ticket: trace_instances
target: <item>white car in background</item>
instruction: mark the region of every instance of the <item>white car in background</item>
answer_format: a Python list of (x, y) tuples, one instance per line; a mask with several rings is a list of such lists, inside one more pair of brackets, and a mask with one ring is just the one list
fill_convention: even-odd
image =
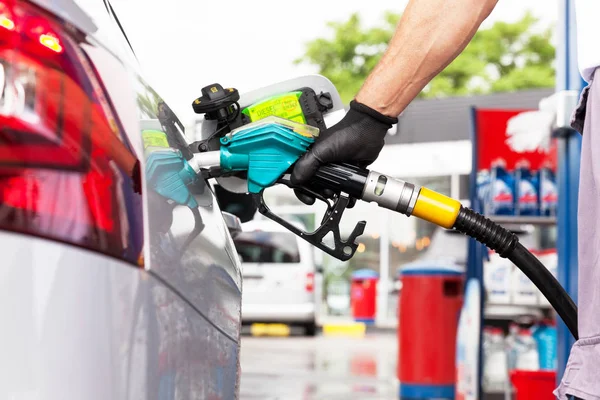
[(317, 332), (317, 318), (320, 301), (321, 285), (321, 272), (315, 261), (315, 250), (309, 243), (274, 222), (266, 220), (254, 220), (242, 224), (242, 232), (235, 237), (234, 242), (242, 263), (243, 286), (242, 295), (242, 323), (277, 322), (303, 326), (307, 335), (314, 336)]

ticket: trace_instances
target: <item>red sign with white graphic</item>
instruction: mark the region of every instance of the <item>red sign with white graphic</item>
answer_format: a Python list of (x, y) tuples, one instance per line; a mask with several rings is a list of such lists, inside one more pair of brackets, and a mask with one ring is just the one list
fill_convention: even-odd
[[(528, 130), (527, 121), (519, 127), (511, 130), (512, 134), (506, 132), (512, 119), (517, 126), (517, 119), (531, 116), (530, 120), (535, 122), (535, 110), (476, 109), (475, 113), (477, 152), (477, 170), (489, 169), (494, 161), (500, 158), (505, 161), (507, 170), (513, 170), (518, 162), (524, 160), (528, 161), (532, 170), (536, 170), (543, 166), (547, 165), (556, 172), (557, 158), (556, 139), (548, 139), (549, 131), (547, 132), (538, 123)], [(536, 146), (537, 142), (544, 142), (546, 139), (546, 145)], [(544, 121), (549, 120), (546, 116)]]

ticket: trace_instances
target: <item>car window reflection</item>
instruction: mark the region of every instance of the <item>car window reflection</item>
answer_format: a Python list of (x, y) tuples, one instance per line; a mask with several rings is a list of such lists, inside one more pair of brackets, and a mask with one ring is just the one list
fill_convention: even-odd
[(268, 232), (256, 231), (254, 232), (245, 232), (236, 237), (235, 242), (237, 250), (241, 257), (243, 262), (252, 263), (300, 263), (300, 256), (296, 238), (293, 234), (284, 232)]

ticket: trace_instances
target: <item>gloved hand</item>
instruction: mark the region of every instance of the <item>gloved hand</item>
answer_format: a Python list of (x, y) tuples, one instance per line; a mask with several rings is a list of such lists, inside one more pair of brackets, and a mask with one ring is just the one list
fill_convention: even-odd
[[(353, 164), (363, 168), (375, 161), (384, 145), (384, 139), (387, 132), (399, 120), (395, 117), (390, 117), (354, 100), (350, 104), (350, 108), (342, 120), (330, 128), (322, 132), (306, 154), (297, 161), (292, 172), (291, 179), (292, 184), (301, 184), (309, 181), (321, 165), (339, 162)], [(306, 204), (313, 204), (315, 199), (296, 191), (297, 197)]]

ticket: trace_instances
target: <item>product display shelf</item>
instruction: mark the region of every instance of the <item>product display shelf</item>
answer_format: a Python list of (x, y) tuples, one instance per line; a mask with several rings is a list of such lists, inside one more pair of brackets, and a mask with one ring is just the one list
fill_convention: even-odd
[[(512, 321), (523, 316), (539, 317), (540, 318), (548, 314), (551, 309), (550, 304), (525, 304), (509, 302), (507, 303), (497, 303), (486, 301), (484, 307), (484, 321), (493, 321), (497, 320)], [(485, 216), (509, 229), (521, 225), (546, 226), (555, 226), (558, 219), (554, 216), (522, 216), (500, 215), (487, 215)]]
[(512, 394), (512, 393), (507, 396), (506, 392), (500, 391), (495, 392), (489, 391), (488, 392), (484, 392), (483, 399), (484, 400), (513, 400), (514, 398), (514, 394)]
[[(510, 322), (517, 322), (527, 325), (527, 323), (541, 320), (548, 317), (554, 319), (555, 317), (553, 310), (549, 304), (515, 304), (511, 302), (503, 303), (490, 302), (487, 299), (484, 304), (483, 315), (483, 326), (493, 326), (500, 327), (506, 331)], [(520, 225), (549, 226), (555, 226), (557, 222), (557, 217), (532, 216), (485, 215), (490, 219), (512, 230), (512, 228)], [(504, 390), (482, 390), (482, 400), (515, 400), (515, 395), (514, 388), (509, 384)]]
[(556, 225), (557, 221), (557, 217), (535, 216), (516, 216), (498, 215), (496, 216), (487, 216), (493, 221), (503, 225), (506, 224), (516, 225), (520, 224), (539, 225)]
[(551, 306), (541, 305), (532, 305), (502, 304), (486, 303), (485, 308), (485, 320), (490, 321), (494, 320), (501, 321), (512, 321), (524, 317), (531, 317), (537, 319), (542, 319), (546, 315), (545, 311), (550, 310)]

